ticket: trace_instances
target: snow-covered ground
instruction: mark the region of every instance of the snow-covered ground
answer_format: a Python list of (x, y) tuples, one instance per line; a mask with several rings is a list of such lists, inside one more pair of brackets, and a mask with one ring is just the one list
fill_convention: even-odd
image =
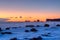
[(25, 25), (31, 25), (31, 24), (36, 26), (37, 25), (41, 25), (39, 26), (44, 27), (44, 24), (48, 24), (52, 27), (54, 27), (58, 24), (60, 24), (60, 22), (25, 22), (17, 23), (19, 22), (15, 23), (17, 22), (13, 23), (15, 22), (9, 22), (11, 23), (8, 22), (6, 23), (0, 23), (0, 27), (4, 29), (4, 28), (9, 27), (25, 27)]
[[(60, 26), (58, 27), (55, 25), (60, 24), (60, 22), (26, 22), (24, 23), (3, 23), (5, 24), (1, 23), (0, 22), (0, 27), (4, 30), (2, 32), (11, 32), (13, 34), (1, 34), (1, 32), (0, 33), (0, 40), (10, 40), (11, 38), (15, 38), (14, 37), (19, 39), (20, 40), (30, 40), (28, 39), (40, 36), (42, 37), (42, 40), (60, 40)], [(31, 32), (33, 31), (25, 32), (25, 30), (31, 30), (32, 28), (32, 27), (24, 27), (27, 25), (34, 25), (36, 27), (33, 27), (34, 28), (38, 31), (36, 32)], [(47, 27), (43, 26), (46, 24), (49, 24), (51, 26)], [(9, 28), (11, 29), (7, 30), (4, 29), (8, 27), (11, 27)], [(35, 25), (40, 25), (40, 27), (38, 27)], [(13, 28), (13, 27), (17, 27), (18, 28)], [(29, 38), (27, 39), (24, 38)], [(49, 34), (48, 35), (48, 33), (49, 33)]]

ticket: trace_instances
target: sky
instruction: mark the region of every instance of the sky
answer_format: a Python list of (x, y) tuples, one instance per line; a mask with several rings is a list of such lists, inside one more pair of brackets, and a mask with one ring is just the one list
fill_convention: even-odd
[[(51, 18), (60, 18), (60, 0), (0, 0), (0, 18), (1, 20), (10, 19), (12, 21), (16, 21), (25, 20), (29, 19), (27, 20), (34, 20), (38, 19), (44, 21), (46, 20), (44, 19)], [(21, 15), (22, 18), (20, 18)]]

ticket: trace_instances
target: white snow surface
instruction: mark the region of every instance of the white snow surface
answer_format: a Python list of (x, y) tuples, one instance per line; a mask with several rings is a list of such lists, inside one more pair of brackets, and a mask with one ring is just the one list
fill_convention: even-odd
[[(5, 35), (0, 34), (0, 40), (10, 40), (10, 39), (15, 37), (21, 40), (26, 40), (23, 38), (32, 38), (40, 36), (44, 39), (41, 40), (60, 40), (60, 27), (55, 26), (58, 24), (60, 24), (60, 22), (24, 22), (22, 23), (0, 23), (0, 27), (4, 30), (1, 32), (12, 32), (12, 34), (3, 34)], [(25, 30), (29, 30), (33, 28), (29, 27), (24, 27), (27, 25), (35, 25), (35, 27), (33, 27), (39, 31), (35, 32), (25, 32)], [(51, 26), (49, 27), (44, 27), (44, 24), (49, 24)], [(42, 34), (48, 34), (46, 33), (51, 33), (47, 36), (43, 36)], [(6, 27), (10, 27), (10, 30), (5, 30), (5, 28), (8, 28)], [(36, 27), (36, 25), (40, 25), (40, 27)], [(17, 27), (18, 28), (13, 28), (13, 27)], [(30, 39), (25, 39), (28, 40)]]

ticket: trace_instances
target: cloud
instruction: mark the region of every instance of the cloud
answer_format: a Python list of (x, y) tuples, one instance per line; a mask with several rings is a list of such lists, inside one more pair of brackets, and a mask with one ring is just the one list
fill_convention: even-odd
[(6, 21), (10, 19), (6, 18), (0, 18), (0, 22), (8, 22)]

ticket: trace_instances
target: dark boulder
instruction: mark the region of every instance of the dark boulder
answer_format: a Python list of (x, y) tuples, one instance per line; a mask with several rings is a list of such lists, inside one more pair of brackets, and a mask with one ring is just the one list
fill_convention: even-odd
[(34, 28), (33, 28), (29, 31), (34, 32), (36, 32), (39, 31)]
[(43, 25), (46, 27), (47, 27), (51, 26), (48, 24)]
[(36, 27), (33, 25), (26, 25), (26, 27)]
[(58, 26), (60, 26), (60, 24), (55, 25)]
[(1, 31), (2, 31), (1, 27), (0, 30)]
[(6, 30), (10, 30), (10, 28), (6, 28)]
[(9, 40), (19, 40), (16, 38), (12, 38)]
[(25, 32), (29, 32), (29, 30), (25, 30)]
[(42, 36), (48, 36), (46, 37), (52, 36), (50, 34), (52, 33), (48, 33), (46, 34), (42, 34)]
[(1, 34), (13, 34), (10, 32), (1, 32)]
[(1, 34), (6, 34), (3, 32), (1, 32)]
[(10, 32), (5, 32), (5, 34), (13, 34)]
[(42, 37), (38, 36), (40, 37), (29, 39), (32, 40), (42, 40)]
[(40, 27), (40, 25), (36, 25), (36, 27)]

